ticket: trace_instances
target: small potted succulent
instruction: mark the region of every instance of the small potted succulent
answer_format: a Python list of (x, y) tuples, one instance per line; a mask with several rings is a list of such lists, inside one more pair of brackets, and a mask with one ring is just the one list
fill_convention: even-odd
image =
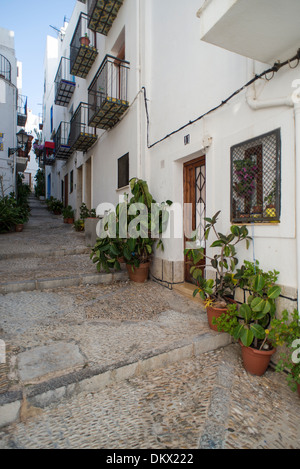
[[(188, 261), (192, 266), (190, 270), (192, 276), (196, 283), (197, 287), (194, 291), (193, 296), (199, 294), (201, 299), (205, 301), (206, 309), (210, 328), (216, 331), (217, 329), (213, 322), (213, 318), (221, 315), (226, 312), (228, 303), (232, 300), (237, 284), (235, 277), (235, 271), (238, 263), (236, 245), (244, 241), (248, 249), (251, 238), (245, 226), (239, 227), (235, 225), (231, 226), (230, 233), (227, 235), (217, 232), (216, 227), (220, 211), (211, 218), (205, 218), (206, 223), (205, 230), (205, 237), (207, 240), (212, 229), (217, 239), (209, 246), (218, 252), (209, 256), (204, 248), (194, 249), (186, 249), (185, 251)], [(203, 275), (203, 268), (210, 266), (199, 267), (199, 262), (204, 259), (209, 262), (215, 273), (215, 279), (206, 279)]]

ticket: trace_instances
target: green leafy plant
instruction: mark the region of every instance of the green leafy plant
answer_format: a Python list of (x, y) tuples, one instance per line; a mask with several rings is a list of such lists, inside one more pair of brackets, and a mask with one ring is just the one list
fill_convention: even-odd
[[(166, 208), (173, 204), (170, 200), (162, 203), (158, 204), (149, 191), (147, 182), (136, 178), (130, 179), (130, 187), (132, 195), (127, 208), (127, 224), (129, 228), (129, 235), (123, 244), (123, 254), (127, 264), (137, 267), (141, 264), (149, 262), (154, 252), (154, 247), (164, 250), (164, 246), (161, 237), (167, 226), (169, 218), (169, 214)], [(131, 236), (130, 229), (130, 225), (139, 212), (139, 204), (143, 204), (147, 210), (147, 218), (142, 218), (139, 226), (141, 235), (137, 237)], [(118, 206), (117, 214), (119, 209)]]
[(283, 347), (279, 355), (279, 360), (275, 369), (278, 372), (282, 372), (287, 371), (287, 383), (293, 391), (296, 391), (298, 385), (300, 385), (300, 334), (299, 311), (295, 310), (291, 314), (286, 310), (284, 310), (280, 318), (276, 319), (276, 318), (272, 321), (267, 333), (271, 340), (275, 342), (277, 346)]
[(81, 220), (85, 220), (87, 218), (96, 218), (96, 210), (94, 209), (89, 210), (86, 204), (84, 203), (82, 203), (80, 207), (80, 218)]
[(84, 231), (84, 221), (80, 219), (76, 220), (75, 220), (73, 224), (75, 231), (80, 232)]
[[(194, 249), (187, 248), (184, 252), (188, 260), (192, 266), (190, 270), (192, 276), (196, 283), (197, 287), (193, 292), (195, 297), (198, 293), (203, 300), (210, 300), (215, 306), (226, 307), (227, 303), (227, 298), (233, 295), (237, 284), (234, 274), (238, 263), (236, 245), (245, 240), (247, 249), (248, 249), (251, 238), (245, 225), (241, 227), (233, 225), (228, 236), (216, 231), (216, 225), (221, 212), (219, 211), (211, 218), (205, 218), (206, 223), (205, 230), (205, 239), (207, 240), (212, 229), (217, 239), (209, 246), (218, 250), (217, 255), (209, 256), (204, 248)], [(210, 262), (210, 266), (214, 269), (216, 275), (215, 279), (206, 279), (203, 277), (203, 265), (201, 269), (198, 263), (204, 259)]]
[(74, 219), (75, 213), (75, 212), (72, 207), (72, 206), (69, 205), (63, 209), (62, 212), (63, 218), (65, 219), (69, 218)]
[(17, 202), (11, 194), (10, 196), (6, 196), (0, 199), (0, 233), (6, 233), (12, 231), (13, 227), (20, 222), (20, 210), (17, 206)]
[[(248, 291), (248, 296), (247, 303), (243, 303), (239, 308), (235, 304), (229, 312), (229, 316), (228, 320), (239, 320), (235, 327), (228, 332), (237, 340), (240, 340), (244, 346), (258, 349), (267, 348), (266, 337), (266, 331), (270, 321), (275, 318), (276, 308), (275, 300), (280, 296), (281, 290), (279, 286), (275, 284), (278, 274), (276, 271), (264, 272), (259, 267), (259, 262), (252, 266), (246, 261), (245, 264), (236, 275), (239, 286), (246, 287)], [(224, 319), (217, 318), (216, 324), (221, 327)], [(277, 323), (273, 323), (274, 328)]]
[(44, 170), (40, 169), (39, 168), (35, 176), (35, 195), (36, 197), (45, 196), (45, 174)]

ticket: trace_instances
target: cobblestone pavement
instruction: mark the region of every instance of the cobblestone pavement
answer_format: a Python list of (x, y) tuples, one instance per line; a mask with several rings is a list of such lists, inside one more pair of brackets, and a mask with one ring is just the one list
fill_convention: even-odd
[[(113, 284), (73, 286), (51, 290), (0, 294), (0, 338), (6, 342), (7, 362), (0, 366), (0, 404), (10, 394), (22, 389), (23, 399), (17, 421), (0, 429), (0, 449), (14, 448), (185, 449), (210, 448), (243, 449), (300, 449), (300, 400), (297, 394), (291, 392), (286, 383), (285, 376), (273, 372), (271, 368), (260, 378), (247, 374), (242, 365), (240, 348), (236, 343), (204, 353), (192, 354), (186, 359), (177, 360), (176, 347), (188, 347), (201, 337), (217, 340), (226, 335), (213, 333), (209, 330), (205, 313), (198, 303), (150, 281), (142, 285), (124, 281)], [(13, 233), (1, 238), (0, 255), (0, 276), (14, 280), (18, 266), (24, 279), (34, 276), (60, 275), (70, 270), (90, 270), (88, 255), (67, 255), (57, 259), (49, 258), (43, 259), (38, 255), (46, 250), (63, 248), (70, 250), (84, 248), (84, 238), (56, 217), (51, 216), (38, 202), (33, 201), (32, 219), (23, 233)], [(72, 371), (77, 378), (80, 374), (98, 372), (99, 367), (112, 370), (127, 363), (135, 363), (157, 354), (163, 358), (166, 351), (173, 360), (161, 361), (159, 366), (110, 382), (104, 387), (98, 387), (67, 395), (43, 405), (27, 401), (34, 386), (45, 386), (57, 379), (62, 387)], [(20, 262), (16, 259), (4, 259), (6, 253), (14, 252), (27, 256)], [(55, 350), (58, 360), (53, 364), (48, 358)], [(36, 360), (35, 367), (29, 367), (28, 358)], [(43, 360), (50, 361), (49, 368), (43, 368)], [(51, 232), (53, 236), (47, 241), (47, 234)]]
[(204, 354), (195, 359), (184, 361), (114, 385), (98, 392), (81, 394), (72, 399), (62, 400), (59, 405), (53, 405), (39, 412), (38, 416), (6, 428), (0, 434), (0, 448), (16, 448), (35, 449), (48, 448), (73, 449), (77, 448), (106, 449), (278, 449), (300, 449), (300, 428), (299, 424), (300, 406), (299, 400), (273, 372), (268, 371), (264, 377), (259, 379), (246, 373), (241, 365), (238, 345), (233, 345), (220, 350)]

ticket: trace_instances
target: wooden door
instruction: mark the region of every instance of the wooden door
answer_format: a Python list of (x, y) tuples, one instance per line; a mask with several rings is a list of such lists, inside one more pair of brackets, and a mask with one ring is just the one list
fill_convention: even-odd
[[(191, 240), (191, 235), (196, 234), (197, 242), (198, 247), (205, 247), (205, 240), (204, 231), (206, 211), (206, 183), (205, 160), (205, 156), (184, 164), (184, 206), (185, 234), (184, 239), (185, 249), (187, 246), (187, 242)], [(190, 265), (185, 258), (185, 282), (194, 283), (190, 273)], [(204, 271), (205, 260), (202, 260), (199, 265), (203, 267)]]

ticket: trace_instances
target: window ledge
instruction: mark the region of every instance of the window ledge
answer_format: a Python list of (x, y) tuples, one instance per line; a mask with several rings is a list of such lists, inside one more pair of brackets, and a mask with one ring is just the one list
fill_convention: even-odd
[(121, 191), (129, 190), (130, 188), (130, 186), (128, 185), (126, 186), (124, 186), (120, 188), (117, 188), (116, 191), (117, 193)]

